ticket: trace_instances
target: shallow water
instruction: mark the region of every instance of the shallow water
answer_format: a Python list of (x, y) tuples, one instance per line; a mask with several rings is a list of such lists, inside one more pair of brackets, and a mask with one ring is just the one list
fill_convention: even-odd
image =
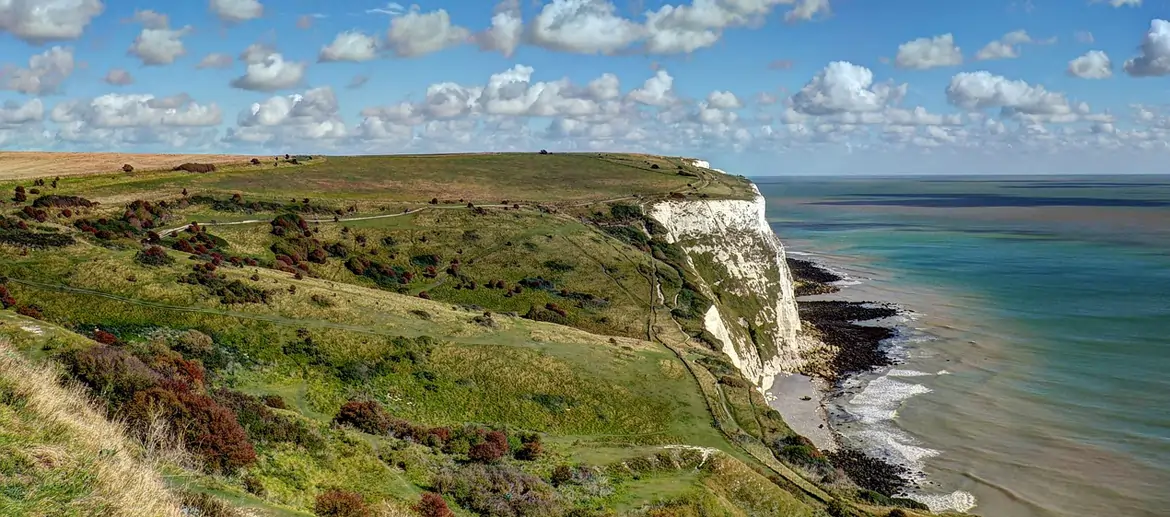
[(769, 219), (791, 253), (803, 253), (849, 275), (851, 282), (837, 298), (896, 302), (910, 311), (891, 347), (905, 363), (851, 380), (828, 404), (839, 431), (864, 447), (920, 469), (927, 477), (915, 496), (939, 508), (977, 505), (971, 512), (1006, 517), (1095, 515), (1150, 516), (1170, 514), (1170, 314), (1170, 177), (1067, 178), (891, 179), (768, 178), (756, 180), (768, 201)]

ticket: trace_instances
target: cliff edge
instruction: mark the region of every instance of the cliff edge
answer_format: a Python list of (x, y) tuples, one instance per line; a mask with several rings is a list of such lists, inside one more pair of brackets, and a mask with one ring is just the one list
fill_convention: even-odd
[[(802, 335), (793, 282), (786, 260), (783, 245), (767, 223), (764, 198), (753, 184), (754, 197), (748, 200), (722, 199), (667, 200), (653, 204), (648, 211), (650, 216), (667, 229), (667, 242), (676, 243), (685, 251), (689, 265), (701, 279), (699, 286), (707, 297), (714, 301), (705, 314), (704, 328), (722, 343), (723, 351), (743, 374), (765, 392), (769, 390), (776, 374), (799, 371), (809, 360), (810, 355), (821, 347), (820, 343)], [(695, 159), (694, 166), (712, 170), (707, 162)]]

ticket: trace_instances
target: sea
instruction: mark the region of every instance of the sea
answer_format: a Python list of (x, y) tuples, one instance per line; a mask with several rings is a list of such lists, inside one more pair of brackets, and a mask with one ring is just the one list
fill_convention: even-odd
[(828, 298), (895, 303), (905, 311), (892, 321), (899, 335), (883, 344), (899, 364), (853, 377), (828, 395), (824, 403), (833, 426), (846, 442), (913, 469), (920, 485), (911, 494), (936, 510), (959, 510), (990, 517), (1170, 516), (1170, 176), (1111, 176), (1055, 177), (754, 177), (767, 202), (768, 220), (792, 257), (813, 260), (843, 275), (842, 291)]

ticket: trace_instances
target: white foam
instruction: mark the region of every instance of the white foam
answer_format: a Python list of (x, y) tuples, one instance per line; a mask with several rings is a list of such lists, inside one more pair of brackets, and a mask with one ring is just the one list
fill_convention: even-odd
[(949, 494), (927, 494), (911, 493), (906, 497), (922, 503), (928, 506), (931, 512), (936, 513), (948, 511), (966, 512), (974, 508), (977, 504), (976, 498), (971, 493), (963, 491), (955, 491)]
[(952, 373), (947, 370), (944, 369), (937, 372), (936, 375), (949, 375)]
[(885, 420), (891, 420), (895, 418), (898, 409), (905, 400), (917, 395), (932, 392), (929, 388), (922, 385), (896, 381), (886, 376), (873, 380), (859, 393), (848, 401), (853, 407), (848, 410), (859, 418), (862, 423), (873, 424)]
[(913, 438), (895, 429), (883, 427), (874, 427), (858, 433), (857, 437), (871, 445), (880, 448), (887, 460), (907, 467), (920, 468), (923, 460), (939, 455), (942, 451), (919, 446)]
[(886, 376), (897, 377), (915, 377), (930, 376), (933, 374), (914, 370), (910, 370), (894, 369), (887, 372)]

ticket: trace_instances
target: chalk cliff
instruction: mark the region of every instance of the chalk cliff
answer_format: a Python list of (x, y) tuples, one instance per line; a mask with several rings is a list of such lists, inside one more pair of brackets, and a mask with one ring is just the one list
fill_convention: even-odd
[[(703, 327), (722, 343), (724, 351), (748, 379), (765, 391), (770, 388), (776, 373), (798, 371), (820, 345), (817, 341), (802, 336), (793, 283), (786, 261), (783, 245), (767, 223), (764, 198), (753, 184), (754, 197), (749, 200), (717, 199), (669, 200), (656, 203), (650, 207), (648, 214), (667, 229), (667, 240), (680, 246), (686, 253), (689, 264), (701, 279), (700, 289), (715, 302), (707, 311)], [(697, 160), (692, 163), (697, 167), (710, 168), (707, 162)]]

